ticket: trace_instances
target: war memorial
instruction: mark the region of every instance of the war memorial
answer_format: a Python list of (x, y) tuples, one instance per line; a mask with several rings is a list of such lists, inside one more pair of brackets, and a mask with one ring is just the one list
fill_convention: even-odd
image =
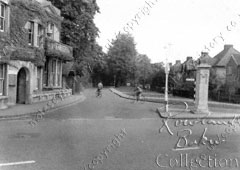
[[(191, 110), (186, 106), (185, 110), (175, 109), (167, 108), (169, 109), (156, 109), (162, 120), (162, 125), (159, 130), (160, 135), (164, 132), (168, 133), (171, 138), (174, 142), (172, 148), (168, 148), (165, 153), (160, 153), (156, 158), (156, 163), (159, 169), (188, 169), (192, 170), (194, 169), (198, 170), (215, 169), (239, 169), (240, 158), (238, 153), (232, 153), (231, 156), (224, 157), (219, 150), (220, 145), (229, 148), (233, 147), (228, 141), (232, 134), (239, 132), (240, 122), (239, 115), (232, 113), (227, 113), (229, 117), (225, 119), (221, 118), (221, 113), (211, 112), (208, 107), (208, 94), (209, 72), (210, 66), (206, 64), (200, 64), (197, 69), (195, 95), (195, 100), (193, 109)], [(220, 130), (214, 135), (208, 135), (208, 131), (211, 131), (212, 126), (218, 126)], [(199, 132), (200, 135), (196, 135), (196, 131)], [(229, 153), (229, 150), (225, 151)]]

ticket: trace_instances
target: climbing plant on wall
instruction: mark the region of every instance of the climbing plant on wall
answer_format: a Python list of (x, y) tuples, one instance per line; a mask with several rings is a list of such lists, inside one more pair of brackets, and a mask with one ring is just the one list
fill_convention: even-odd
[(43, 66), (45, 61), (45, 54), (44, 49), (33, 47), (28, 45), (28, 30), (24, 27), (28, 21), (35, 20), (39, 21), (42, 26), (46, 27), (48, 22), (54, 23), (59, 30), (61, 26), (62, 17), (53, 15), (42, 7), (41, 4), (34, 0), (12, 0), (10, 4), (10, 31), (4, 34), (0, 34), (0, 49), (7, 49), (7, 53), (11, 60), (17, 60), (30, 61), (39, 66)]

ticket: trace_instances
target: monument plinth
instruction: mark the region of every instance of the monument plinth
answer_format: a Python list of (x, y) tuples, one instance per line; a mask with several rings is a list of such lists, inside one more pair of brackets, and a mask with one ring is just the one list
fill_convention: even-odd
[(200, 64), (197, 68), (196, 82), (195, 93), (195, 105), (193, 110), (191, 111), (195, 114), (209, 114), (208, 105), (208, 93), (209, 81), (209, 77), (210, 71), (209, 71), (211, 66), (207, 64)]

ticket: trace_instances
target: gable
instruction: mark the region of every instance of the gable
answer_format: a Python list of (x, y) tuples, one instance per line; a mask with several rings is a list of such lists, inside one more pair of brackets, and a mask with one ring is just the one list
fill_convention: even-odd
[(219, 53), (219, 54), (214, 57), (214, 64), (213, 64), (216, 68), (216, 66), (221, 67), (225, 67), (226, 65), (229, 61), (232, 55), (239, 54), (240, 54), (238, 51), (233, 48), (228, 48), (230, 49), (225, 49)]
[(3, 3), (8, 4), (9, 4), (9, 0), (1, 0)]
[(56, 15), (58, 15), (54, 8), (49, 5), (45, 7), (44, 7), (46, 11), (47, 11), (51, 14)]
[(230, 59), (229, 60), (229, 61), (226, 66), (232, 66), (237, 67), (237, 64), (235, 59), (232, 55)]

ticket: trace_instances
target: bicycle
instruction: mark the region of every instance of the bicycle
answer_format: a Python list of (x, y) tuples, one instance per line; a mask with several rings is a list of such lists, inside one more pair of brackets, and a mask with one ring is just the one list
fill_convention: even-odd
[(141, 104), (144, 104), (146, 100), (146, 98), (144, 94), (143, 96), (142, 92), (139, 97), (139, 100)]
[(135, 97), (134, 101), (135, 99), (134, 103), (138, 102), (138, 101), (142, 104), (144, 104), (146, 100), (145, 95), (144, 95), (141, 93), (140, 92), (138, 100), (137, 98), (137, 93), (135, 93)]
[(99, 90), (99, 88), (96, 92), (96, 97), (99, 98), (97, 97), (101, 98), (102, 96), (102, 90)]

